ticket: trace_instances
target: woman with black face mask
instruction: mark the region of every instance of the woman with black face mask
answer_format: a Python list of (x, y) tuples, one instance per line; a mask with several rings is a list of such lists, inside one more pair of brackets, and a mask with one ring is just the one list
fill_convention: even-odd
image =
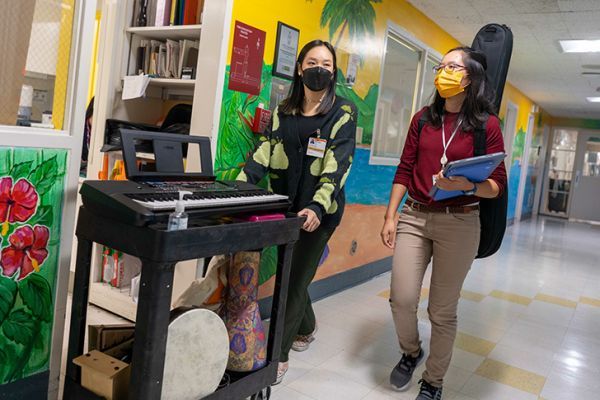
[(300, 52), (295, 69), (293, 85), (289, 95), (274, 112), (270, 128), (260, 140), (258, 146), (237, 179), (257, 184), (268, 173), (270, 186), (273, 192), (289, 196), (293, 204), (291, 210), (306, 218), (298, 241), (295, 245), (293, 254), (280, 361), (276, 384), (281, 381), (288, 368), (289, 350), (304, 351), (315, 338), (316, 322), (307, 288), (314, 277), (326, 244), (341, 220), (345, 202), (343, 186), (349, 173), (355, 147), (356, 118), (357, 114), (353, 104), (335, 94), (337, 68), (335, 51), (327, 41), (315, 40), (306, 44)]

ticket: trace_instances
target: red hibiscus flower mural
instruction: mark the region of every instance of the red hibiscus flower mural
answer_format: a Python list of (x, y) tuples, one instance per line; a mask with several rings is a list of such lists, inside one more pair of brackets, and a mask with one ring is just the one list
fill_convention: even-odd
[(14, 231), (9, 238), (10, 245), (2, 250), (1, 257), (3, 271), (3, 275), (10, 277), (20, 268), (20, 272), (18, 277), (18, 281), (24, 278), (34, 271), (38, 272), (40, 266), (48, 256), (48, 252), (46, 248), (49, 238), (49, 228), (37, 225), (33, 229), (29, 226), (23, 226)]
[(4, 237), (8, 231), (9, 223), (20, 222), (25, 222), (34, 214), (38, 201), (38, 195), (33, 185), (25, 179), (19, 179), (13, 187), (11, 177), (5, 177), (0, 180), (0, 221), (3, 223), (1, 232)]

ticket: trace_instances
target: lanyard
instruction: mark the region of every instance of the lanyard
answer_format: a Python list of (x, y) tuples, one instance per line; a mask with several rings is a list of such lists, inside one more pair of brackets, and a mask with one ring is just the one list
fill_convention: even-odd
[(460, 119), (450, 138), (446, 144), (446, 138), (444, 124), (444, 118), (442, 115), (442, 134), (443, 150), (443, 154), (440, 160), (441, 165), (443, 169), (448, 161), (446, 154), (446, 152), (449, 146), (456, 134), (462, 123), (462, 119), (461, 121)]

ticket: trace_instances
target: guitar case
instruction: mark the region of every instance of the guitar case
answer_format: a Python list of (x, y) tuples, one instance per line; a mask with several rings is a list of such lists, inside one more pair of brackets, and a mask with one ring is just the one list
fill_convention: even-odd
[(513, 45), (513, 36), (512, 32), (508, 26), (492, 23), (481, 28), (475, 37), (471, 47), (485, 54), (487, 61), (487, 69), (486, 71), (488, 80), (495, 92), (496, 96), (495, 101), (496, 111), (498, 112), (501, 102), (511, 57)]
[[(494, 103), (496, 112), (499, 112), (513, 47), (513, 34), (508, 26), (492, 23), (481, 28), (475, 37), (471, 47), (485, 54), (487, 62), (486, 75), (489, 83), (495, 91), (495, 99)], [(480, 200), (480, 221), (481, 227), (480, 242), (476, 258), (483, 258), (488, 257), (496, 253), (500, 247), (506, 230), (508, 203), (508, 186), (498, 198)], [(476, 153), (485, 154), (485, 136), (476, 141)]]

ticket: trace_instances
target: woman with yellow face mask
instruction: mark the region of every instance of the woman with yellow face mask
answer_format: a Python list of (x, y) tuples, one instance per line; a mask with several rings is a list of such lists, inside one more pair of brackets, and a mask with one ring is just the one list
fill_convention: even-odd
[[(477, 184), (462, 177), (444, 177), (440, 171), (449, 162), (474, 156), (474, 133), (485, 131), (486, 154), (504, 152), (504, 145), (499, 121), (494, 112), (492, 89), (485, 80), (486, 56), (468, 47), (459, 47), (449, 51), (434, 69), (436, 93), (432, 104), (417, 112), (412, 120), (394, 181), (381, 235), (384, 245), (394, 250), (390, 302), (397, 335), (403, 356), (391, 373), (390, 383), (399, 390), (408, 390), (414, 371), (428, 353), (425, 370), (420, 381), (421, 385), (417, 400), (441, 400), (443, 380), (450, 363), (457, 327), (457, 307), (463, 282), (477, 253), (480, 237), (479, 198), (497, 198), (506, 188), (506, 174), (504, 163), (500, 164), (486, 181)], [(432, 266), (428, 310), (431, 327), (429, 349), (421, 345), (417, 322), (417, 313), (423, 278), (431, 260)], [(429, 193), (434, 185), (443, 190), (462, 191), (463, 195), (439, 201), (430, 198)], [(396, 210), (407, 192), (408, 198), (400, 214)]]

